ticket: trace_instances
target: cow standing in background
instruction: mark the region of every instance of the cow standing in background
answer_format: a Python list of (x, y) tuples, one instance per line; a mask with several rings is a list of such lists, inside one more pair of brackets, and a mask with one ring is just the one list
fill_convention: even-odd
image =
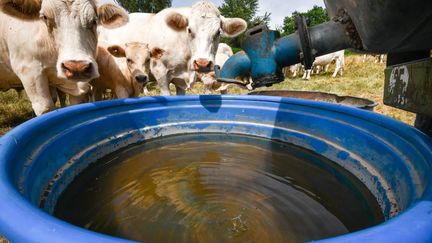
[(342, 76), (343, 75), (344, 63), (344, 50), (340, 50), (342, 51), (339, 51), (320, 56), (315, 58), (315, 60), (313, 63), (312, 69), (308, 70), (305, 70), (304, 74), (302, 78), (302, 79), (309, 80), (313, 68), (317, 66), (325, 67), (324, 68), (324, 70), (327, 71), (330, 64), (334, 61), (335, 61), (335, 70), (332, 76), (334, 78), (336, 77), (338, 73)]
[[(108, 89), (112, 91), (114, 98), (129, 98), (139, 96), (144, 87), (149, 80), (151, 60), (160, 58), (163, 54), (163, 50), (157, 48), (149, 49), (147, 44), (137, 42), (127, 43), (122, 47), (118, 45), (110, 45), (107, 43), (99, 43), (97, 57), (97, 63), (99, 68), (100, 77), (89, 82), (93, 87), (91, 102), (103, 100), (104, 95)], [(71, 104), (77, 104), (90, 101), (87, 95), (77, 96), (70, 96)]]
[(302, 68), (302, 64), (298, 63), (297, 64), (291, 65), (282, 69), (282, 71), (285, 77), (289, 77), (291, 75), (292, 78), (298, 77), (297, 76), (300, 72)]
[(96, 7), (96, 0), (71, 0), (67, 1), (45, 0), (41, 1), (21, 0), (0, 0), (0, 90), (22, 84), (32, 104), (33, 109), (36, 115), (40, 115), (55, 108), (50, 91), (50, 86), (57, 88), (66, 93), (74, 95), (80, 95), (87, 92), (90, 87), (88, 83), (78, 81), (88, 81), (99, 76), (96, 60), (97, 35), (96, 28), (99, 23), (108, 28), (114, 28), (125, 24), (128, 20), (128, 14), (121, 8), (112, 4), (104, 4)]
[(177, 94), (185, 94), (186, 89), (190, 88), (195, 81), (196, 77), (196, 72), (202, 73), (206, 73), (211, 71), (215, 62), (215, 56), (221, 36), (234, 37), (240, 34), (246, 30), (247, 25), (244, 20), (237, 18), (226, 18), (220, 15), (219, 9), (210, 2), (205, 0), (200, 0), (191, 7), (175, 8), (171, 8), (165, 9), (156, 14), (144, 13), (133, 13), (129, 15), (130, 19), (128, 24), (116, 30), (101, 29), (101, 33), (100, 40), (115, 43), (124, 43), (137, 41), (141, 42), (148, 43), (150, 48), (158, 47), (165, 50), (164, 55), (157, 61), (152, 64), (151, 71), (160, 87), (162, 95), (170, 95), (169, 84), (171, 83), (175, 84)]
[(363, 57), (363, 63), (366, 62), (366, 61), (369, 57), (370, 56), (374, 58), (374, 63), (378, 63), (381, 64), (385, 61), (384, 60), (385, 55), (383, 54), (364, 54)]
[[(199, 78), (204, 84), (205, 94), (211, 94), (213, 90), (214, 91), (219, 92), (222, 94), (226, 94), (227, 90), (230, 85), (230, 84), (218, 82), (216, 79), (216, 75), (213, 71), (212, 72), (203, 74), (199, 74)], [(233, 54), (231, 47), (224, 43), (220, 43), (218, 46), (217, 52), (215, 58), (215, 64), (219, 66), (222, 70), (222, 68), (225, 63)]]

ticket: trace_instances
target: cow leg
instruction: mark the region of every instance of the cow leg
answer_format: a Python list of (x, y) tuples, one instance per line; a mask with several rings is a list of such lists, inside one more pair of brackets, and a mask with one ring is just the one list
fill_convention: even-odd
[(58, 98), (59, 98), (60, 106), (63, 108), (67, 106), (66, 103), (66, 94), (63, 92), (59, 90), (57, 90)]
[(379, 63), (382, 64), (384, 60), (384, 55), (380, 55), (379, 58), (380, 58)]
[(191, 89), (195, 83), (197, 79), (197, 73), (195, 71), (191, 71), (193, 72), (190, 72), (188, 78), (187, 89)]
[(166, 67), (160, 62), (154, 62), (152, 67), (151, 70), (152, 73), (158, 84), (160, 88), (161, 95), (165, 96), (169, 96), (171, 95), (169, 87), (169, 82), (170, 84), (168, 77), (168, 71)]
[(100, 101), (104, 99), (104, 94), (105, 90), (101, 89), (102, 88), (95, 87), (92, 94), (92, 101)]
[(176, 88), (176, 94), (179, 95), (185, 95), (186, 94), (186, 90), (181, 87), (175, 86)]
[(54, 104), (56, 104), (58, 99), (58, 93), (56, 88), (51, 86), (50, 87), (50, 94)]
[(30, 71), (23, 73), (16, 72), (18, 76), (22, 82), (24, 89), (30, 101), (31, 101), (32, 107), (36, 115), (39, 116), (52, 110), (55, 109), (55, 106), (52, 99), (48, 82), (48, 79), (42, 74), (42, 70), (36, 68)]
[(115, 88), (114, 93), (115, 91), (116, 96), (120, 99), (127, 98), (131, 97), (125, 87), (122, 87), (118, 85)]
[(336, 78), (337, 74), (341, 69), (341, 63), (340, 59), (337, 59), (336, 61), (336, 65), (335, 70), (332, 76), (334, 78)]
[(305, 80), (309, 80), (310, 78), (310, 76), (312, 71), (310, 68), (309, 70), (305, 70), (305, 72), (303, 76), (304, 81)]
[(187, 79), (179, 78), (176, 78), (172, 79), (172, 82), (175, 86), (176, 90), (176, 94), (179, 95), (184, 95), (186, 94), (186, 90), (188, 85), (187, 84)]
[(212, 90), (213, 84), (205, 83), (204, 84), (204, 92), (207, 96), (208, 95), (212, 94)]
[(157, 81), (160, 88), (161, 95), (165, 96), (169, 96), (171, 95), (169, 87), (169, 83), (167, 79), (166, 78), (162, 78), (164, 79), (158, 80)]
[(303, 75), (302, 78), (304, 81), (306, 79), (307, 75), (307, 70), (305, 70)]

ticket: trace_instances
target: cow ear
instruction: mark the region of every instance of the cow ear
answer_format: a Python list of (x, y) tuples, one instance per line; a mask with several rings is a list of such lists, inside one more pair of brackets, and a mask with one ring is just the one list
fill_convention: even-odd
[(39, 19), (40, 15), (41, 6), (42, 0), (0, 0), (0, 11), (1, 11), (8, 15), (24, 20), (35, 20)]
[(109, 53), (115, 57), (121, 58), (126, 57), (126, 54), (124, 48), (120, 47), (122, 46), (116, 45), (112, 45), (114, 46), (109, 46), (107, 49)]
[(188, 18), (185, 16), (176, 12), (172, 12), (168, 14), (167, 15), (165, 21), (169, 27), (176, 31), (181, 31), (185, 30), (188, 25)]
[(129, 19), (128, 13), (122, 8), (119, 6), (112, 4), (105, 4), (98, 6), (97, 11), (100, 23), (102, 25), (107, 28), (115, 28), (120, 27), (128, 23)]
[(158, 59), (159, 59), (163, 56), (164, 52), (166, 51), (160, 48), (156, 47), (152, 49), (151, 52), (151, 58)]
[(233, 37), (237, 36), (245, 31), (247, 27), (247, 22), (240, 18), (226, 18), (222, 17), (222, 29), (226, 37)]

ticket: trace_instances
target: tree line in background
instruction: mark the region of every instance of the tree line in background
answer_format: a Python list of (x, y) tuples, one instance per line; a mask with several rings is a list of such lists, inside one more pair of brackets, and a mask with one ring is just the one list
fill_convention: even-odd
[(309, 23), (309, 27), (311, 27), (322, 23), (330, 20), (330, 19), (327, 13), (326, 9), (319, 6), (312, 6), (314, 7), (306, 12), (302, 12), (294, 11), (291, 15), (284, 18), (284, 20), (283, 25), (282, 25), (280, 30), (283, 36), (288, 35), (295, 32), (296, 31), (295, 26), (295, 20), (299, 15), (303, 15), (307, 18)]
[(171, 7), (172, 0), (114, 0), (116, 1), (123, 7), (128, 11), (132, 13), (133, 12), (134, 12), (157, 13), (163, 9), (170, 7)]
[[(271, 19), (271, 13), (265, 12), (264, 15), (257, 15), (259, 8), (258, 0), (224, 0), (223, 4), (219, 8), (222, 15), (226, 17), (236, 17), (244, 19), (248, 24), (248, 28), (261, 24), (266, 24), (268, 25)], [(309, 22), (309, 26), (313, 26), (329, 20), (329, 16), (324, 8), (317, 6), (315, 6), (306, 12), (301, 12), (295, 11), (289, 16), (285, 17), (282, 25), (278, 29), (283, 36), (295, 32), (295, 18), (301, 14), (307, 18)], [(172, 0), (117, 0), (120, 5), (121, 5), (130, 12), (143, 12), (156, 13), (163, 9), (171, 6)], [(220, 41), (227, 43), (234, 48), (240, 48), (241, 44), (244, 39), (244, 34), (243, 34), (236, 38), (224, 38)]]

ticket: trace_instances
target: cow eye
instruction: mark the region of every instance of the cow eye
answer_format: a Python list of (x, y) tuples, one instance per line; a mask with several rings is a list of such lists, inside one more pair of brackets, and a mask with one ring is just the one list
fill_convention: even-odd
[(98, 19), (96, 18), (92, 20), (91, 24), (94, 26), (96, 26), (98, 23)]
[(190, 37), (193, 38), (194, 38), (195, 35), (194, 34), (190, 28), (187, 28), (187, 31)]
[(41, 19), (46, 22), (48, 19), (48, 18), (45, 14), (41, 13), (40, 15), (40, 19)]
[(127, 62), (129, 63), (133, 63), (133, 61), (131, 59), (127, 58)]

